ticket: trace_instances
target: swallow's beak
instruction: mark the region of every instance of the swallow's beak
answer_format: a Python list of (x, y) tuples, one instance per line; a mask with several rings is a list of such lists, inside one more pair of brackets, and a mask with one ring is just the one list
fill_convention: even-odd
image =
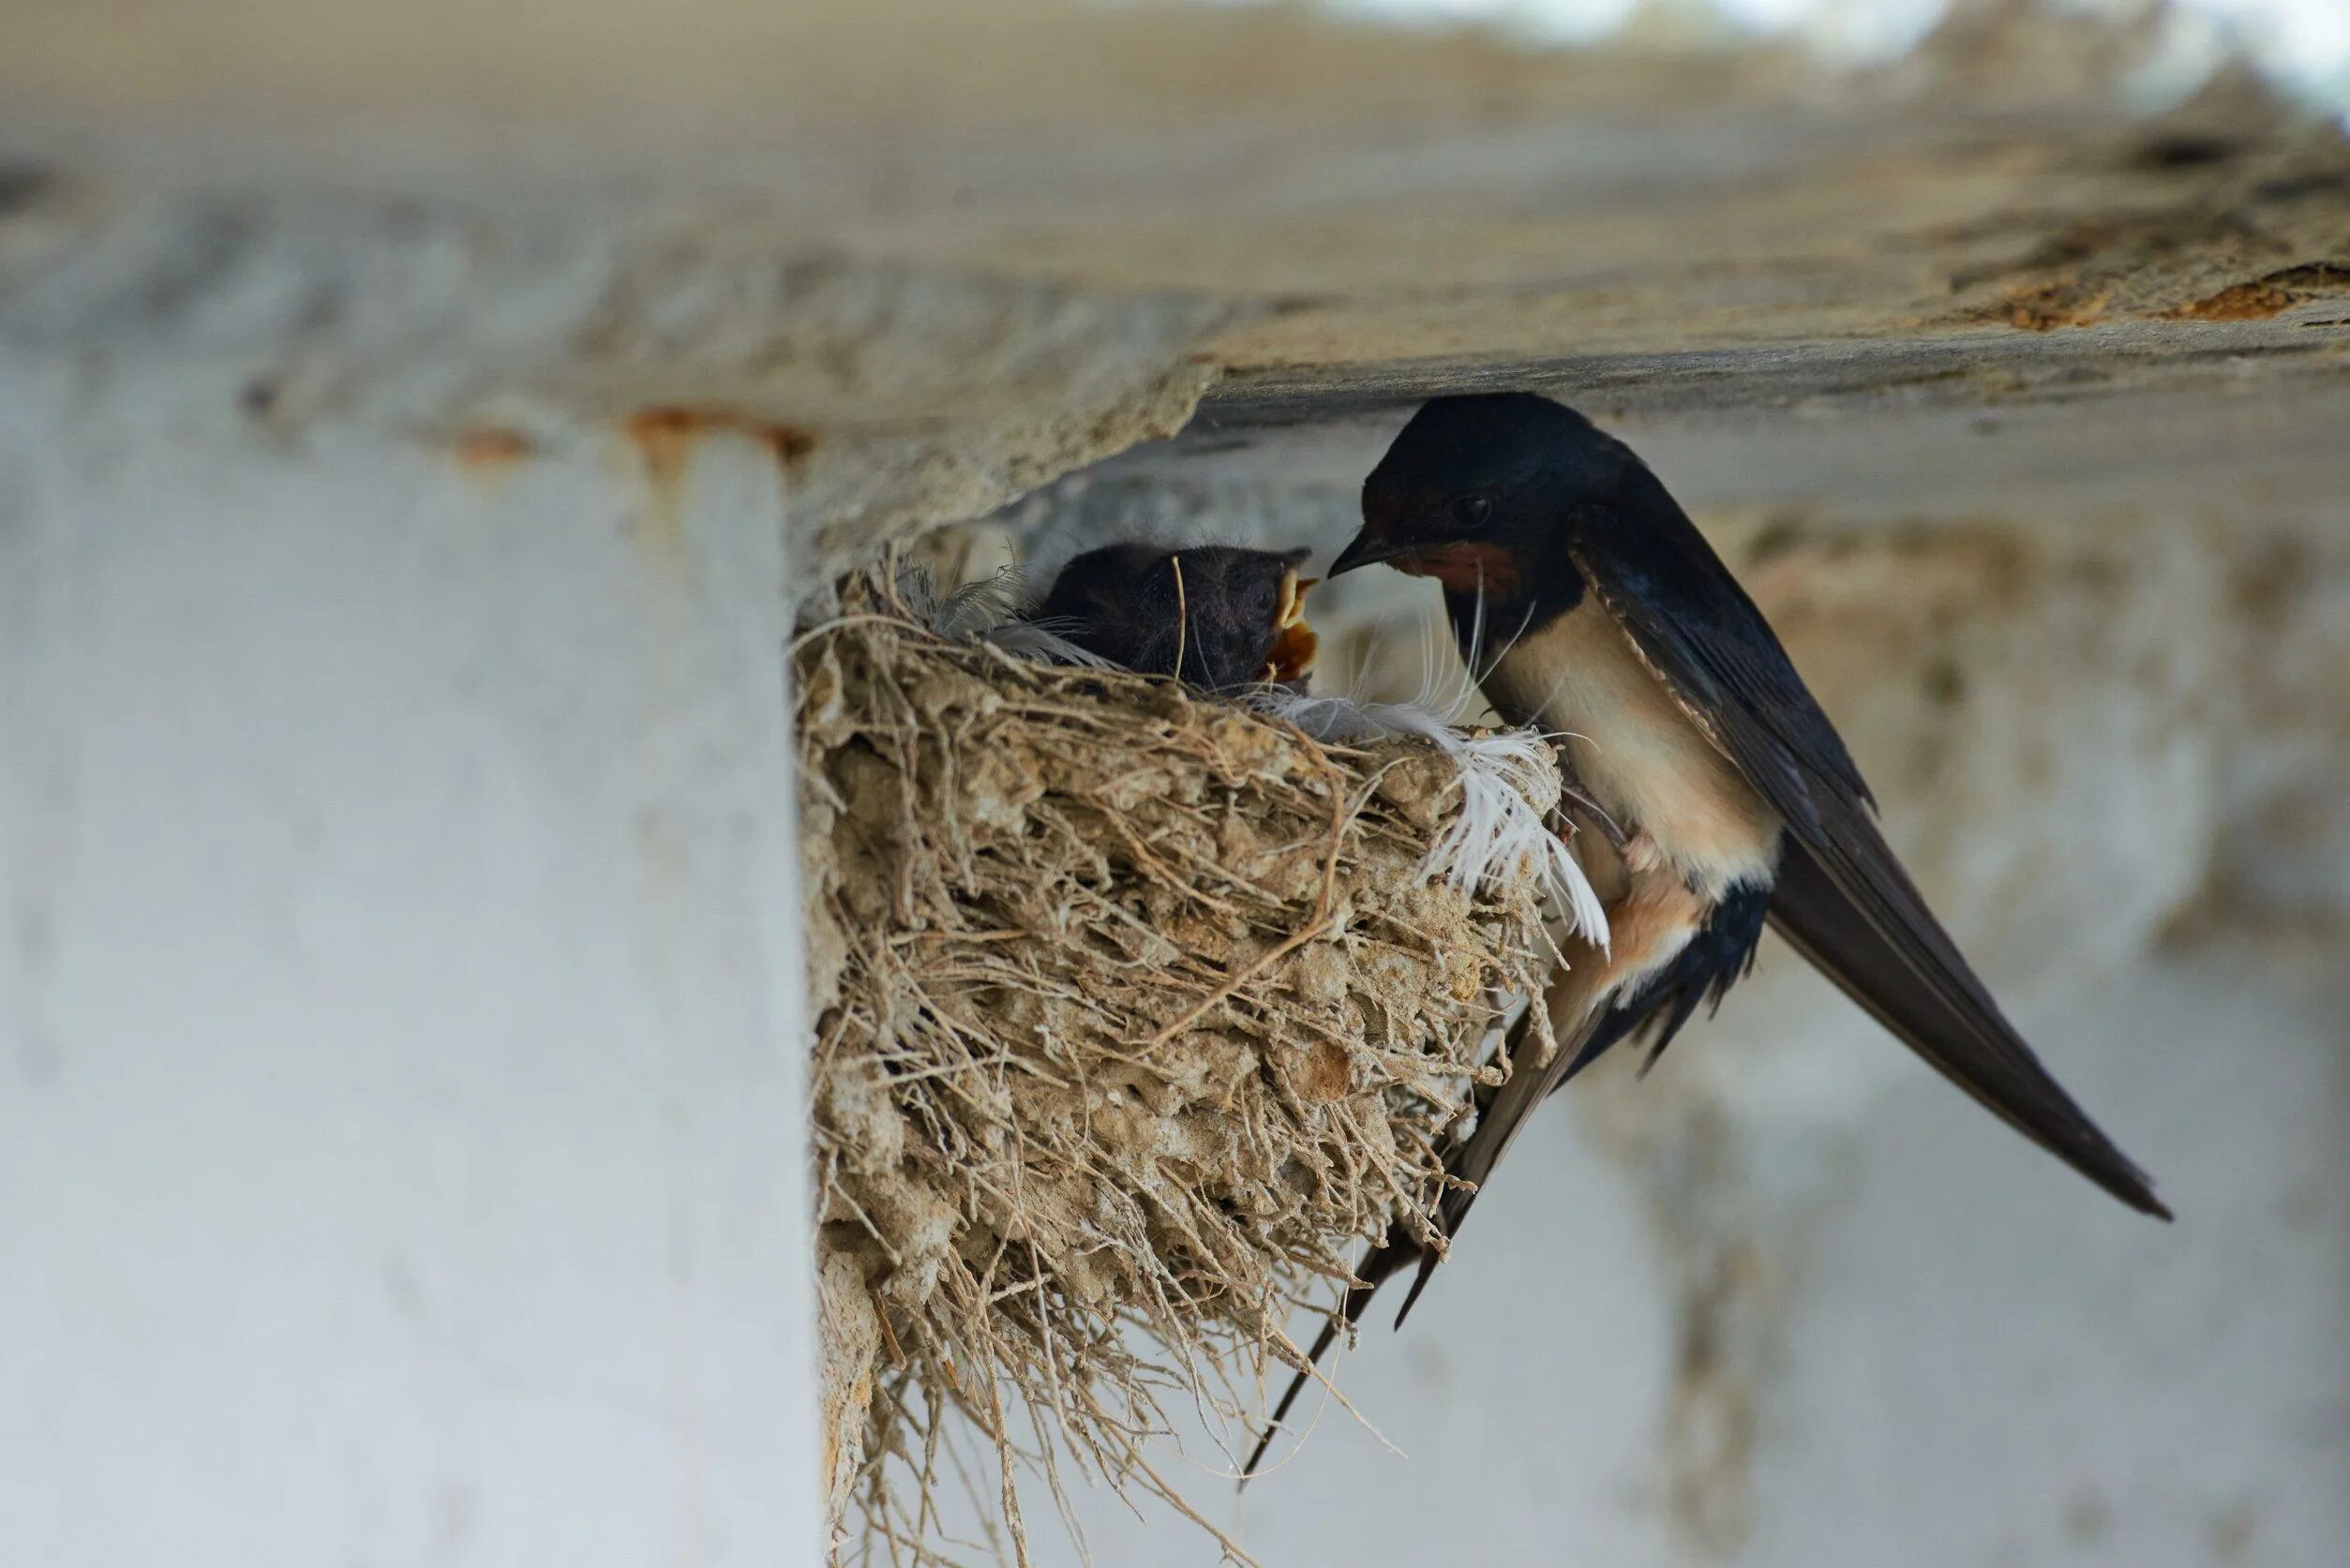
[(1340, 553), (1325, 575), (1334, 577), (1360, 567), (1394, 560), (1412, 553), (1413, 545), (1375, 536), (1366, 529)]

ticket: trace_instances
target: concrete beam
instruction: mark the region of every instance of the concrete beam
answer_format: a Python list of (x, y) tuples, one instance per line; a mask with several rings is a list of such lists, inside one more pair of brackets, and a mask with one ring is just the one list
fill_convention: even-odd
[(721, 438), (681, 462), (591, 437), (562, 459), (472, 462), (348, 433), (291, 441), (191, 418), (166, 388), (0, 354), (0, 1506), (10, 1561), (127, 1568), (167, 1561), (308, 1568), (326, 1562), (806, 1563), (817, 1554), (804, 1047), (784, 689), (780, 489), (764, 448)]

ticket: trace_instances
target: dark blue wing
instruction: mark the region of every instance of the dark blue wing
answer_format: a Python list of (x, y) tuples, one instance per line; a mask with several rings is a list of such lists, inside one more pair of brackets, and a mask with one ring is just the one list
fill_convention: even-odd
[(1661, 483), (1637, 461), (1627, 469), (1618, 505), (1577, 530), (1576, 568), (1690, 718), (1784, 818), (1788, 839), (1771, 908), (1772, 923), (1818, 966), (1938, 1070), (2025, 1134), (2134, 1208), (2168, 1217), (2145, 1174), (2103, 1134), (2039, 1062), (1938, 923), (1876, 825), (1873, 800), (1847, 750), (1761, 615)]

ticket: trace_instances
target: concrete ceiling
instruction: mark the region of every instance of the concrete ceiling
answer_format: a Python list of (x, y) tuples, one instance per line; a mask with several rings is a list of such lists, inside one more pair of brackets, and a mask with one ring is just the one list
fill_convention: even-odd
[(1907, 66), (1838, 80), (1779, 52), (1517, 53), (1486, 40), (1359, 31), (1297, 12), (935, 1), (696, 7), (690, 26), (655, 0), (588, 0), (533, 18), (442, 0), (321, 8), (289, 0), (116, 3), (0, 12), (0, 345), (41, 356), (131, 356), (203, 403), (288, 429), (341, 420), (477, 453), (561, 441), (582, 422), (748, 431), (789, 460), (808, 536), (835, 562), (888, 535), (982, 511), (1057, 473), (1182, 426), (1204, 396), (1196, 441), (1379, 413), (1442, 387), (1538, 384), (1624, 419), (1749, 434), (1760, 470), (1836, 460), (1945, 484), (1989, 431), (2030, 440), (2000, 473), (2048, 473), (2077, 489), (2203, 475), (2213, 441), (2274, 455), (2328, 485), (2350, 370), (2350, 144), (2233, 80), (2158, 124), (2133, 120), (2112, 85), (2129, 40), (2010, 5), (1971, 7)]

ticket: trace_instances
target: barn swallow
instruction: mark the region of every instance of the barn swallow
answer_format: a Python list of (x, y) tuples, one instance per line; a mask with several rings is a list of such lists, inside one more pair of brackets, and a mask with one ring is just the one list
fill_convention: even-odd
[(1029, 620), (1103, 659), (1140, 673), (1173, 676), (1209, 692), (1231, 692), (1254, 683), (1303, 681), (1313, 663), (1316, 639), (1303, 614), (1304, 595), (1314, 583), (1297, 575), (1308, 550), (1269, 551), (1220, 545), (1174, 549), (1124, 542), (1072, 557)]
[[(1561, 1048), (1487, 1096), (1474, 1133), (1447, 1158), (1448, 1171), (1470, 1185), (1484, 1181), (1540, 1100), (1623, 1039), (1645, 1038), (1651, 1062), (1702, 1004), (1713, 1008), (1750, 967), (1766, 923), (1931, 1066), (2015, 1128), (2132, 1207), (2168, 1219), (2147, 1176), (2108, 1140), (2043, 1067), (1943, 930), (1879, 830), (1870, 789), (1766, 620), (1660, 481), (1630, 449), (1564, 406), (1534, 395), (1439, 397), (1417, 411), (1363, 485), (1363, 529), (1331, 566), (1331, 576), (1378, 562), (1437, 580), (1470, 668), (1500, 717), (1561, 736), (1568, 814), (1605, 830), (1576, 833), (1573, 846), (1609, 905), (1611, 948), (1570, 949), (1544, 1001)], [(1309, 1354), (1314, 1361), (1386, 1277), (1419, 1263), (1400, 1324), (1474, 1202), (1474, 1185), (1450, 1191), (1437, 1208), (1434, 1241), (1395, 1228), (1357, 1270), (1357, 1283)], [(1278, 1425), (1306, 1378), (1302, 1371), (1272, 1418)]]

